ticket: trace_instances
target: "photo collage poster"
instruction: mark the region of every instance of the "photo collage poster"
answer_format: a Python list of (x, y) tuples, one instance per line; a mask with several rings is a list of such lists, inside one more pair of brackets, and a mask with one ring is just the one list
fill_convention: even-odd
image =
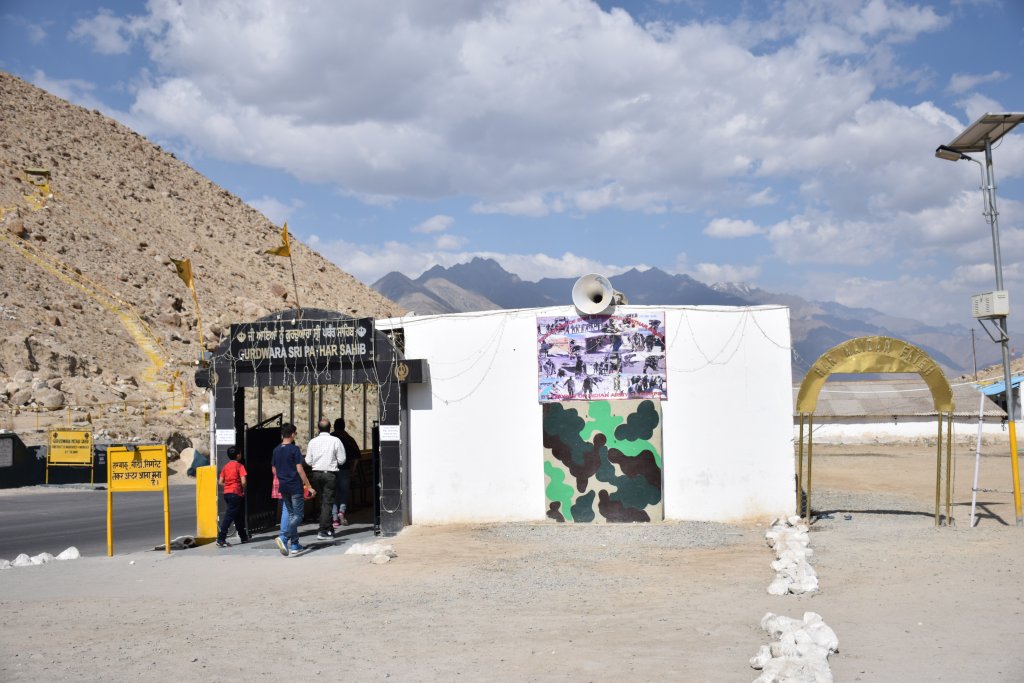
[(664, 313), (645, 313), (641, 314), (537, 317), (539, 402), (623, 399), (667, 399), (666, 349), (664, 330)]

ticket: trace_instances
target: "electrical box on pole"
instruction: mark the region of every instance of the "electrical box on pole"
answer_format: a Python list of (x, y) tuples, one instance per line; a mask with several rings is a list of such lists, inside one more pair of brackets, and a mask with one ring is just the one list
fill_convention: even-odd
[(1009, 306), (1008, 293), (1005, 289), (991, 292), (983, 293), (972, 296), (972, 316), (977, 319), (994, 319), (1007, 317), (1009, 313)]

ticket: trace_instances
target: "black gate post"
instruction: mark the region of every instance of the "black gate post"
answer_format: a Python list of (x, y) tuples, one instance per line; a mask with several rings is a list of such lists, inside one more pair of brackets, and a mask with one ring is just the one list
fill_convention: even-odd
[(380, 421), (379, 472), (380, 532), (386, 536), (393, 536), (400, 532), (405, 525), (405, 503), (402, 484), (402, 468), (404, 444), (400, 438), (400, 400), (401, 384), (391, 378), (391, 367), (378, 369), (379, 376), (389, 378), (378, 388), (378, 401)]

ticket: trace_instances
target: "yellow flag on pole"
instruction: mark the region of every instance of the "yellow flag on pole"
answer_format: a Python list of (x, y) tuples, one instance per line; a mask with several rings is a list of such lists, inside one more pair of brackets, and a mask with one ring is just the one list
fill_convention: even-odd
[(191, 259), (177, 260), (172, 258), (171, 261), (175, 266), (178, 276), (186, 285), (190, 289), (194, 289)]
[(287, 223), (284, 223), (281, 234), (282, 246), (268, 250), (264, 253), (286, 257), (290, 257), (290, 246)]

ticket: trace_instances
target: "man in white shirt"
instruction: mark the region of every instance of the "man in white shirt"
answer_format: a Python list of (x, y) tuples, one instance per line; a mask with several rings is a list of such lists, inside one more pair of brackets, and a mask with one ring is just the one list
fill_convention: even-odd
[(312, 469), (311, 483), (321, 498), (321, 510), (317, 540), (333, 540), (334, 536), (332, 525), (332, 506), (334, 499), (336, 477), (339, 466), (345, 462), (345, 452), (340, 440), (330, 434), (330, 422), (322, 417), (318, 423), (318, 435), (308, 443), (305, 461)]

